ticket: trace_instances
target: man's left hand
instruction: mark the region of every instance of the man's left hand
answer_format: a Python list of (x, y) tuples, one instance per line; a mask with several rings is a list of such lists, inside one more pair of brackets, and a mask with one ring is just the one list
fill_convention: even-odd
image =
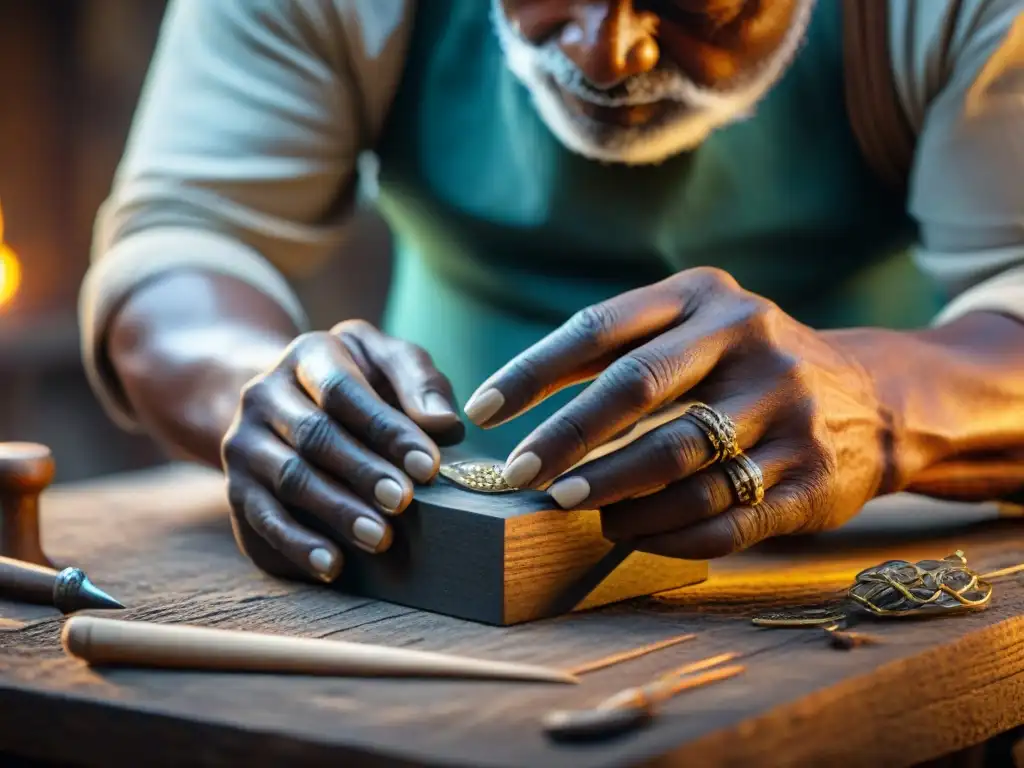
[[(591, 381), (588, 387), (530, 434), (508, 457), (505, 480), (517, 488), (545, 488), (564, 509), (601, 509), (603, 532), (612, 541), (628, 541), (636, 550), (689, 559), (714, 558), (738, 551), (773, 536), (817, 531), (841, 525), (890, 482), (895, 460), (891, 443), (892, 425), (864, 368), (827, 333), (815, 331), (785, 314), (773, 303), (741, 288), (727, 273), (699, 267), (584, 309), (554, 332), (509, 362), (480, 387), (465, 408), (469, 418), (487, 428), (507, 422), (556, 392), (580, 382)], [(730, 420), (735, 430), (735, 447), (756, 464), (763, 479), (763, 500), (740, 499), (726, 463), (716, 452), (706, 423), (684, 412), (645, 432), (643, 428), (691, 401), (703, 403)], [(580, 464), (591, 452), (637, 427), (640, 436), (619, 449)]]

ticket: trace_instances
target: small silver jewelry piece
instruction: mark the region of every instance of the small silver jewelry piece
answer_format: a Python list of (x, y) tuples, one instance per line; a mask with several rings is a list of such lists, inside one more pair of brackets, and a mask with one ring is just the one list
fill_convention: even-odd
[(470, 460), (441, 465), (439, 473), (444, 477), (465, 488), (482, 493), (508, 493), (517, 490), (507, 484), (502, 477), (502, 464), (491, 461), (476, 461)]
[(745, 454), (741, 453), (723, 465), (729, 479), (732, 485), (737, 499), (740, 504), (746, 506), (755, 506), (763, 501), (765, 493), (763, 473), (758, 465)]
[(734, 458), (741, 453), (737, 440), (735, 423), (727, 416), (704, 403), (697, 402), (689, 406), (686, 411), (685, 416), (689, 417), (701, 427), (710, 442), (715, 453), (712, 463), (722, 463)]

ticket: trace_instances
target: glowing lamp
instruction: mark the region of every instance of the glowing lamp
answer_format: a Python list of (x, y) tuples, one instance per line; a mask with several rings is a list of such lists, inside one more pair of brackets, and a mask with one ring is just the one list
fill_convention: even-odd
[(16, 295), (21, 284), (22, 276), (22, 266), (17, 256), (10, 247), (0, 243), (0, 308), (6, 307)]

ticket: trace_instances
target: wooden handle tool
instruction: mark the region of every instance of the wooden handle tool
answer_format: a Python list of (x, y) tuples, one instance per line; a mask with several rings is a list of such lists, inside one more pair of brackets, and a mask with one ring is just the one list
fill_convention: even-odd
[(52, 481), (55, 471), (55, 464), (49, 447), (34, 443), (9, 442), (0, 444), (0, 555), (46, 567), (53, 567), (41, 548), (39, 520), (39, 497)]
[(232, 671), (373, 677), (429, 677), (517, 680), (573, 684), (579, 682), (577, 677), (561, 670), (523, 664), (482, 660), (453, 655), (359, 643), (281, 636), (242, 631), (108, 619), (89, 616), (76, 616), (66, 621), (61, 640), (67, 653), (92, 665), (136, 666), (188, 670)]

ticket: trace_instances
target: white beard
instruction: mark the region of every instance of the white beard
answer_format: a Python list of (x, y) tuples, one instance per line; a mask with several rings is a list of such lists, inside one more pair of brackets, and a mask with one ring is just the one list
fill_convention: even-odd
[[(529, 91), (538, 114), (551, 131), (569, 150), (598, 161), (636, 165), (659, 163), (698, 146), (714, 131), (752, 116), (756, 106), (781, 77), (801, 46), (809, 24), (814, 0), (799, 0), (794, 19), (778, 49), (754, 71), (745, 74), (741, 82), (728, 90), (713, 90), (699, 87), (677, 69), (662, 69), (632, 78), (625, 83), (626, 95), (613, 98), (596, 92), (588, 85), (578, 69), (553, 40), (536, 47), (523, 38), (508, 22), (500, 0), (492, 0), (493, 22), (509, 69)], [(600, 124), (572, 111), (560, 95), (554, 82), (576, 96), (599, 105), (619, 106), (667, 101), (680, 105), (678, 110), (670, 109), (667, 115), (643, 126), (621, 127)]]

